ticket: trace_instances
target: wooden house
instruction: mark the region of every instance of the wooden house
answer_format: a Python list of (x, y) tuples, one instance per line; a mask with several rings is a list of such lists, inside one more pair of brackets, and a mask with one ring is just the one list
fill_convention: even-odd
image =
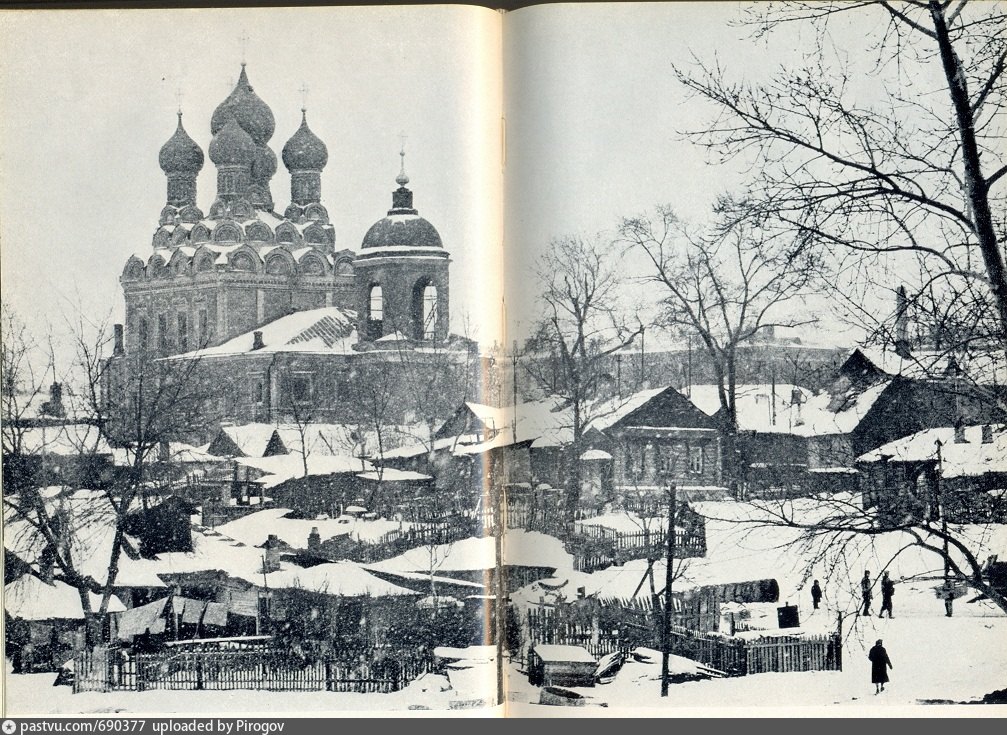
[(1007, 523), (1007, 424), (986, 425), (947, 427), (925, 430), (883, 445), (857, 458), (863, 477), (863, 503), (865, 508), (877, 507), (885, 519), (895, 521), (945, 517), (950, 521), (960, 523)]

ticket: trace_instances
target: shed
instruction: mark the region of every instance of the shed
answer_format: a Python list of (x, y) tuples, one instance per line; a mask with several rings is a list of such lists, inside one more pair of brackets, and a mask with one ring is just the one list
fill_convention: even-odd
[(534, 647), (529, 654), (529, 679), (532, 684), (538, 686), (594, 686), (597, 661), (595, 657), (583, 647), (571, 645), (539, 644)]

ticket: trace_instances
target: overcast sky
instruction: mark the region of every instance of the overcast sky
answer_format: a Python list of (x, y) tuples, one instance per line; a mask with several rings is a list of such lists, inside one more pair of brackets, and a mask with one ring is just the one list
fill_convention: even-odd
[[(36, 328), (79, 306), (86, 314), (121, 321), (123, 303), (118, 277), (130, 253), (149, 254), (166, 182), (156, 155), (175, 127), (176, 91), (181, 88), (185, 127), (206, 151), (211, 113), (233, 88), (244, 50), (251, 84), (274, 111), (277, 129), (269, 144), (277, 154), (299, 123), (302, 85), (307, 85), (308, 122), (330, 150), (321, 194), (336, 230), (337, 248), (357, 248), (368, 227), (389, 209), (402, 134), (417, 208), (437, 227), (452, 258), (452, 316), (456, 332), (463, 316), (488, 326), (500, 315), (499, 252), (502, 78), (506, 76), (507, 256), (519, 288), (508, 308), (513, 318), (531, 303), (527, 275), (513, 264), (527, 263), (553, 236), (611, 231), (621, 218), (667, 202), (690, 219), (704, 218), (715, 195), (742, 183), (738, 170), (709, 166), (703, 153), (677, 134), (707, 117), (709, 110), (686, 98), (670, 67), (713, 56), (752, 79), (789, 64), (807, 41), (798, 29), (774, 35), (770, 45), (748, 39), (748, 30), (730, 25), (740, 17), (740, 3), (533, 6), (508, 15), (504, 37), (506, 75), (500, 73), (500, 16), (483, 8), (431, 7), (264, 10), (24, 11), (2, 13), (0, 230), (3, 298)], [(198, 204), (207, 211), (215, 194), (215, 169), (208, 159), (199, 180)], [(271, 189), (279, 212), (289, 202), (289, 176), (281, 163)], [(485, 340), (493, 326), (476, 331)]]

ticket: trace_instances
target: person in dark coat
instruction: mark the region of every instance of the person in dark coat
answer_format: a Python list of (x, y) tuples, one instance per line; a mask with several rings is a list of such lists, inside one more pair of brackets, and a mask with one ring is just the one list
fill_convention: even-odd
[(889, 618), (893, 618), (893, 597), (895, 589), (895, 585), (889, 576), (889, 572), (885, 571), (881, 581), (882, 605), (879, 614), (879, 618), (883, 617), (885, 611), (889, 612)]
[(861, 586), (863, 605), (862, 615), (868, 616), (872, 613), (870, 609), (872, 600), (872, 584), (869, 571), (865, 570), (864, 576), (861, 581)]
[(822, 591), (818, 580), (816, 579), (813, 584), (811, 591), (814, 609), (819, 609), (819, 605), (821, 601), (822, 597)]
[(869, 659), (872, 664), (872, 682), (876, 687), (876, 695), (884, 690), (884, 686), (889, 680), (887, 669), (893, 668), (886, 650), (883, 646), (882, 640), (878, 639), (876, 643), (869, 652)]

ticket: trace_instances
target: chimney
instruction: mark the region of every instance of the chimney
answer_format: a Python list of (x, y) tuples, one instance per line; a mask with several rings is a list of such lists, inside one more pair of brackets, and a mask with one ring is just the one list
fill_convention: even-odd
[(258, 330), (253, 332), (253, 341), (252, 350), (257, 350), (261, 349), (265, 346), (263, 339), (262, 332)]
[(954, 442), (957, 444), (968, 443), (965, 434), (965, 425), (963, 420), (959, 418), (955, 423), (954, 432)]
[(321, 543), (320, 535), (317, 527), (312, 527), (311, 531), (309, 534), (307, 542), (307, 547), (309, 551), (318, 551), (320, 547)]
[(263, 558), (263, 565), (266, 573), (279, 571), (280, 567), (280, 550), (281, 544), (276, 534), (269, 534), (267, 541), (261, 547), (266, 551)]
[(982, 426), (982, 437), (981, 442), (984, 444), (993, 444), (993, 434), (992, 427), (989, 423)]
[(124, 345), (124, 332), (122, 324), (114, 324), (114, 341), (113, 356), (122, 356), (125, 354)]

